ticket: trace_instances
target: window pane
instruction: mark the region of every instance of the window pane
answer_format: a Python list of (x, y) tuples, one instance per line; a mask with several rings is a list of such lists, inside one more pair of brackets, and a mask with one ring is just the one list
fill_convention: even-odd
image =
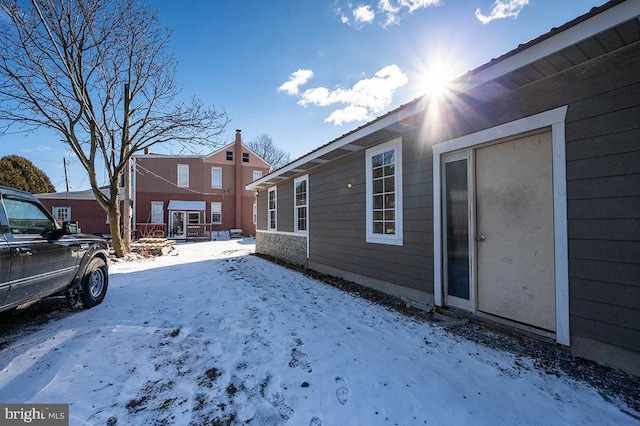
[(383, 184), (383, 179), (375, 179), (373, 183), (373, 193), (375, 194), (379, 194), (383, 192), (384, 191)]
[(381, 195), (377, 195), (372, 198), (374, 199), (373, 206), (374, 209), (381, 209), (384, 207), (383, 200), (383, 196)]
[(47, 230), (51, 230), (55, 229), (54, 223), (49, 218), (40, 208), (38, 205), (26, 201), (7, 198), (4, 201), (8, 221), (12, 233), (23, 234), (40, 234)]
[(467, 164), (466, 159), (445, 163), (445, 177), (446, 185), (445, 189), (446, 235), (447, 252), (446, 257), (447, 289), (448, 295), (467, 300), (470, 298), (469, 281), (470, 277), (469, 258), (468, 226), (469, 221), (468, 210), (468, 197)]
[(391, 234), (391, 235), (395, 234), (395, 222), (385, 222), (385, 234)]
[(383, 223), (381, 222), (374, 222), (373, 227), (373, 232), (377, 234), (382, 234), (383, 232)]
[(393, 165), (386, 165), (388, 166), (384, 166), (383, 171), (384, 176), (393, 176), (395, 173), (395, 169)]
[(395, 158), (394, 151), (392, 150), (384, 153), (384, 164), (387, 165), (391, 164), (395, 162)]
[(383, 154), (379, 154), (372, 157), (372, 165), (374, 168), (382, 166), (383, 162)]
[(391, 177), (385, 177), (384, 180), (384, 192), (393, 192), (395, 189), (395, 180), (394, 176), (389, 176)]
[(393, 194), (389, 194), (385, 195), (385, 208), (395, 208), (395, 195)]

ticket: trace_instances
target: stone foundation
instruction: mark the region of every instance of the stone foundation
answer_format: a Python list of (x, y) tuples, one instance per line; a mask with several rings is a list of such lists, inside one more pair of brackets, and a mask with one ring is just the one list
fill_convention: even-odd
[(261, 232), (257, 232), (256, 237), (255, 249), (256, 253), (274, 257), (295, 265), (307, 267), (307, 237), (294, 235)]

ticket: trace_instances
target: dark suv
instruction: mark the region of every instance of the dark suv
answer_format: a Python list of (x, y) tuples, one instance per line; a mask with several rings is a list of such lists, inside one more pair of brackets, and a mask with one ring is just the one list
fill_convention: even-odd
[(62, 226), (56, 222), (34, 196), (26, 192), (0, 186), (0, 311), (5, 311), (16, 307), (52, 295), (65, 294), (74, 309), (91, 308), (101, 303), (106, 295), (108, 283), (108, 247), (106, 241), (93, 236), (77, 234), (77, 222), (65, 222)]

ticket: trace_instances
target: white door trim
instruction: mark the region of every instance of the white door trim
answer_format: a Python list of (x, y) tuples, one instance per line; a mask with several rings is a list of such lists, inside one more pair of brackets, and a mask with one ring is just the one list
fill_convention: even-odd
[(554, 221), (556, 312), (556, 341), (563, 345), (570, 346), (569, 313), (568, 247), (567, 220), (565, 133), (565, 119), (568, 106), (563, 106), (554, 109), (457, 138), (449, 140), (433, 146), (433, 186), (434, 224), (434, 303), (439, 306), (443, 306), (442, 257), (443, 240), (442, 242), (441, 160), (442, 154), (462, 149), (536, 130), (550, 127), (552, 134)]

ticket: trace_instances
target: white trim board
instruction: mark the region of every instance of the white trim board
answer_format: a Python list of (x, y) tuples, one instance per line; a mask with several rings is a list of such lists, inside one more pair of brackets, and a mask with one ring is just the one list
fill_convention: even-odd
[(568, 106), (557, 108), (444, 142), (433, 146), (433, 183), (434, 227), (434, 286), (433, 291), (435, 305), (443, 306), (442, 257), (442, 234), (441, 169), (442, 155), (454, 151), (477, 146), (486, 143), (540, 129), (551, 127), (552, 135), (553, 167), (554, 226), (555, 250), (556, 326), (556, 341), (563, 345), (570, 346), (569, 313), (568, 245), (566, 184), (565, 135), (565, 119)]

